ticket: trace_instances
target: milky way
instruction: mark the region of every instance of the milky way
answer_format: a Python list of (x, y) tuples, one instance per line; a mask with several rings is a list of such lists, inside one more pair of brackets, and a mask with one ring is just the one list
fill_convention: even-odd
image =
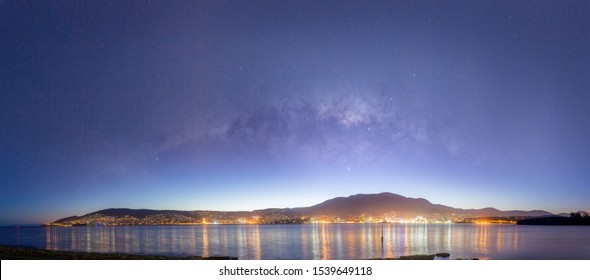
[(590, 159), (590, 78), (590, 5), (585, 1), (505, 2), (465, 2), (417, 3), (402, 1), (354, 1), (240, 2), (204, 1), (181, 3), (157, 3), (106, 1), (102, 3), (1, 1), (0, 6), (0, 166), (0, 223), (35, 223), (110, 207), (227, 210), (306, 206), (337, 196), (388, 191), (456, 207), (473, 208), (492, 206), (502, 209), (543, 209), (555, 212), (590, 210)]

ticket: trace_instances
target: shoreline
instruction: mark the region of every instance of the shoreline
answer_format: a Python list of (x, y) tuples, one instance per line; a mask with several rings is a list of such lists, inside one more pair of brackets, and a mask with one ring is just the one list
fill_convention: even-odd
[(42, 249), (27, 247), (0, 246), (0, 259), (5, 260), (237, 260), (237, 257), (223, 256), (212, 256), (208, 257), (196, 256), (178, 256), (156, 255), (127, 254), (125, 253), (108, 253), (86, 252), (62, 251)]
[[(156, 255), (145, 255), (137, 254), (115, 253), (81, 252), (51, 250), (28, 247), (0, 246), (0, 259), (5, 260), (237, 260), (237, 257), (221, 256), (212, 256), (208, 257), (196, 256), (178, 256)], [(446, 253), (439, 253), (428, 255), (418, 255), (402, 256), (395, 258), (374, 258), (370, 260), (434, 260), (436, 257), (446, 259), (450, 259), (450, 254)]]

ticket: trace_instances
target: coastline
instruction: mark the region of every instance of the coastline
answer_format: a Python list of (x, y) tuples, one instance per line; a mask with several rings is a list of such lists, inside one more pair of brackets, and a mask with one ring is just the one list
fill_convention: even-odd
[(237, 257), (221, 256), (213, 256), (209, 257), (193, 256), (180, 257), (160, 255), (144, 255), (136, 254), (114, 253), (79, 252), (67, 251), (58, 251), (25, 247), (0, 246), (0, 259), (3, 260), (237, 260)]
[[(114, 253), (79, 252), (50, 250), (27, 247), (0, 246), (0, 259), (5, 260), (237, 260), (237, 257), (221, 256), (213, 256), (209, 257), (195, 256), (178, 257), (162, 255), (144, 255), (136, 254)], [(428, 255), (419, 255), (401, 256), (397, 258), (375, 258), (370, 260), (434, 260), (436, 257), (444, 259), (450, 259), (450, 254), (446, 253), (439, 253)]]

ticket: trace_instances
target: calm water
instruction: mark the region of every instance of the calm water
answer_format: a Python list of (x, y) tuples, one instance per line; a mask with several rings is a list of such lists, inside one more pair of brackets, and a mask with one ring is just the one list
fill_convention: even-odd
[(590, 227), (583, 227), (492, 225), (472, 225), (468, 224), (436, 225), (416, 224), (412, 225), (392, 224), (383, 226), (384, 242), (381, 246), (382, 225), (378, 224), (307, 224), (303, 225), (220, 225), (164, 226), (94, 227), (46, 228), (0, 228), (0, 244), (34, 247), (55, 250), (144, 254), (220, 256), (235, 256), (241, 259), (361, 259), (419, 254), (431, 254), (439, 252), (450, 252), (452, 258), (509, 259), (590, 259)]

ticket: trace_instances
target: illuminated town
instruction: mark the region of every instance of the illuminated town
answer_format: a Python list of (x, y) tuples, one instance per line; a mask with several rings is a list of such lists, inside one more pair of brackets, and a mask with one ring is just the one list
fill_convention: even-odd
[(380, 193), (378, 194), (359, 194), (346, 197), (337, 197), (309, 207), (289, 208), (270, 208), (251, 211), (212, 211), (202, 210), (190, 211), (114, 208), (106, 209), (80, 216), (74, 216), (58, 220), (47, 224), (49, 226), (119, 226), (142, 225), (174, 225), (197, 224), (309, 224), (332, 223), (387, 223), (410, 224), (458, 223), (469, 224), (515, 224), (520, 220), (529, 217), (553, 216), (550, 212), (539, 210), (524, 211), (520, 210), (502, 211), (491, 207), (480, 209), (462, 209), (431, 203), (425, 199), (415, 198), (410, 198), (391, 193)]
[(330, 223), (397, 223), (402, 224), (459, 223), (482, 224), (514, 224), (524, 217), (473, 217), (465, 215), (457, 215), (453, 214), (449, 216), (435, 215), (427, 215), (415, 213), (391, 213), (378, 216), (365, 214), (348, 216), (344, 218), (330, 215), (314, 215), (304, 216), (294, 215), (284, 208), (260, 211), (254, 215), (247, 215), (254, 213), (248, 212), (197, 211), (192, 212), (192, 216), (186, 215), (169, 213), (150, 215), (140, 218), (128, 215), (118, 216), (110, 216), (102, 214), (90, 214), (85, 216), (59, 220), (48, 224), (48, 226), (121, 226), (144, 225), (184, 225), (207, 224), (307, 224)]

